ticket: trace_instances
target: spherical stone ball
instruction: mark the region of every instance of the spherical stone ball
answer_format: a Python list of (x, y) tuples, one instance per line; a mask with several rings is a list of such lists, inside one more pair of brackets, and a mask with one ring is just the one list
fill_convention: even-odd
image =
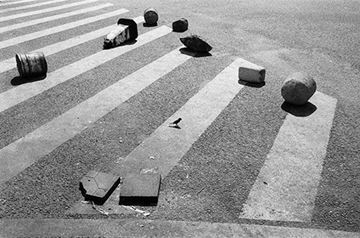
[(144, 11), (144, 19), (146, 24), (151, 25), (156, 25), (159, 18), (158, 15), (157, 11), (153, 8), (149, 8)]
[(281, 89), (281, 94), (285, 101), (288, 103), (296, 105), (302, 105), (306, 103), (316, 91), (316, 83), (313, 78), (306, 74), (299, 72), (291, 74), (291, 75), (285, 80)]

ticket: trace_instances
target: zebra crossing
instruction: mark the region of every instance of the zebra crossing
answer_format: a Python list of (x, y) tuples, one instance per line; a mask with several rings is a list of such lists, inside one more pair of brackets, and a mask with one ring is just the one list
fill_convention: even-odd
[[(240, 218), (259, 220), (310, 222), (318, 185), (321, 178), (322, 162), (325, 156), (336, 108), (336, 100), (318, 91), (310, 101), (317, 109), (308, 117), (298, 117), (288, 114), (281, 127), (271, 149), (256, 179), (245, 203)], [(99, 120), (134, 96), (145, 91), (150, 86), (186, 63), (198, 59), (180, 52), (180, 44), (164, 55), (158, 57), (152, 62), (124, 77), (71, 108), (0, 149), (0, 184), (3, 186), (63, 144), (71, 140)], [(238, 67), (244, 60), (238, 57), (202, 87), (183, 105), (170, 116), (134, 149), (113, 169), (112, 173), (124, 174), (137, 171), (141, 168), (157, 168), (163, 177), (167, 176), (194, 144), (245, 86), (237, 82)], [(50, 27), (45, 30), (30, 33), (0, 41), (0, 51), (13, 46), (37, 39), (111, 18), (115, 21), (121, 16), (132, 12), (124, 8), (114, 9), (111, 3), (101, 3), (96, 0), (87, 0), (70, 3), (66, 0), (44, 1), (27, 0), (23, 1), (0, 3), (0, 7), (20, 3), (36, 2), (29, 5), (1, 9), (0, 13), (10, 13), (17, 10), (27, 10), (23, 12), (0, 17), (0, 22), (37, 15), (37, 19), (0, 27), (0, 37), (10, 31), (70, 17), (106, 9), (108, 12), (89, 17), (83, 16), (76, 21)], [(102, 50), (48, 73), (46, 79), (16, 86), (0, 93), (0, 116), (5, 115), (18, 106), (50, 90), (61, 87), (63, 83), (89, 72), (96, 72), (99, 67), (132, 51), (148, 47), (151, 43), (172, 34), (172, 29), (164, 24), (139, 35), (135, 43), (108, 50)], [(48, 57), (81, 45), (86, 48), (89, 41), (102, 38), (115, 25), (108, 25), (65, 40), (42, 46), (33, 51), (42, 51)], [(10, 58), (0, 61), (0, 78), (9, 82), (12, 78), (3, 78), (6, 73), (16, 67), (15, 59)], [(169, 122), (182, 117), (181, 129), (177, 130), (168, 127)], [(76, 200), (67, 211), (73, 211), (82, 203)], [(91, 3), (91, 7), (70, 11), (72, 7), (85, 5)], [(145, 21), (141, 16), (132, 18), (139, 24)], [(42, 18), (41, 14), (54, 11), (54, 15)], [(56, 14), (56, 10), (69, 9), (67, 13)], [(31, 7), (45, 7), (32, 12)], [(46, 6), (54, 3), (63, 3), (58, 6)], [(151, 155), (155, 155), (153, 160), (147, 159)], [(266, 180), (269, 185), (263, 185)], [(298, 157), (292, 157), (295, 153)]]

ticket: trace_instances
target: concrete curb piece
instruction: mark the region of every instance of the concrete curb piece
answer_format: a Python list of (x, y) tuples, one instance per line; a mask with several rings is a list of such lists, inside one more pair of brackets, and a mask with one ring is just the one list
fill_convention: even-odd
[(253, 83), (265, 83), (265, 68), (262, 67), (247, 61), (245, 61), (240, 65), (239, 70), (239, 80), (248, 82)]
[(89, 219), (0, 219), (0, 237), (97, 237), (245, 237), (274, 237), (279, 238), (312, 237), (332, 238), (336, 237), (349, 238), (358, 238), (360, 233), (310, 228), (302, 228), (264, 225), (248, 224), (220, 223), (198, 222), (175, 221), (157, 220), (145, 220), (141, 219), (137, 220), (127, 219), (103, 219), (99, 220)]
[(146, 206), (153, 205), (157, 205), (160, 187), (161, 175), (157, 173), (147, 173), (141, 174), (130, 174), (126, 176), (120, 190), (120, 194), (119, 205), (141, 205)]

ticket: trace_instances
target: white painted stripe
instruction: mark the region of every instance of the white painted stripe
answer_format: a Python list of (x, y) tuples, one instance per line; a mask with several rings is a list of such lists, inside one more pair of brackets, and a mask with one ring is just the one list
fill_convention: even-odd
[(102, 20), (108, 18), (116, 16), (128, 12), (128, 10), (124, 9), (121, 9), (103, 14), (97, 16), (86, 18), (81, 20), (50, 28), (36, 32), (31, 33), (17, 37), (13, 38), (0, 42), (0, 49), (4, 48), (24, 42), (39, 38), (45, 36), (57, 33), (74, 28), (94, 22)]
[[(246, 61), (239, 58), (226, 68), (204, 87), (158, 128), (144, 141), (137, 147), (119, 164), (113, 166), (112, 173), (125, 177), (129, 173), (137, 173), (144, 168), (156, 168), (164, 178), (192, 146), (192, 145), (230, 102), (243, 87), (238, 81), (238, 69), (240, 65)], [(123, 213), (123, 208), (118, 205), (118, 195), (112, 194), (103, 207), (112, 214)], [(70, 214), (78, 213), (87, 214), (92, 212), (92, 207), (78, 201), (65, 213)], [(170, 122), (182, 117), (180, 124), (181, 129), (177, 129), (169, 127)], [(149, 159), (150, 156), (154, 156), (154, 159)]]
[(0, 27), (0, 33), (2, 33), (13, 30), (42, 23), (48, 22), (59, 19), (82, 14), (102, 9), (108, 7), (112, 6), (114, 5), (110, 3), (106, 3), (106, 4), (99, 5), (87, 8), (85, 8), (74, 11), (51, 16), (23, 22), (17, 24), (9, 25), (8, 25), (4, 27)]
[(360, 232), (349, 232), (337, 230), (308, 228), (304, 228), (277, 226), (250, 224), (224, 223), (163, 220), (134, 219), (60, 219), (8, 219), (2, 218), (0, 221), (0, 236), (3, 237), (115, 237), (119, 234), (123, 237), (166, 237), (181, 237), (230, 237), (247, 238), (251, 237), (256, 238), (264, 237), (273, 238), (338, 238), (360, 238)]
[(260, 172), (251, 190), (240, 216), (241, 218), (271, 220), (288, 221), (310, 222), (319, 183), (321, 176), (323, 161), (326, 155), (326, 151), (333, 119), (335, 112), (337, 100), (319, 92), (316, 92), (309, 101), (318, 108), (310, 116), (304, 117), (298, 117), (288, 114), (280, 130)]
[(38, 0), (20, 0), (22, 1), (18, 1), (4, 2), (0, 3), (0, 6), (14, 5), (17, 4), (31, 2), (36, 1)]
[(68, 4), (67, 4), (60, 6), (53, 7), (39, 10), (28, 12), (16, 14), (2, 17), (0, 17), (0, 22), (11, 20), (23, 17), (31, 16), (54, 11), (68, 8), (78, 6), (84, 4), (94, 2), (99, 0), (84, 0), (84, 1)]
[[(105, 35), (111, 31), (116, 25), (111, 25), (82, 35), (71, 38), (67, 40), (63, 41), (41, 48), (37, 49), (31, 52), (42, 52), (47, 56), (51, 55), (70, 48), (81, 44)], [(16, 62), (15, 57), (11, 57), (13, 58), (10, 58), (0, 62), (0, 73), (5, 72), (11, 69), (16, 68)], [(145, 21), (144, 20), (143, 16), (142, 16), (132, 19), (138, 24)]]
[(16, 7), (3, 9), (4, 10), (0, 10), (0, 13), (8, 12), (10, 11), (21, 10), (29, 8), (37, 7), (51, 4), (56, 3), (67, 1), (69, 0), (51, 0), (53, 1), (49, 1), (37, 3), (23, 6)]
[[(85, 101), (44, 125), (0, 150), (0, 183), (3, 183), (23, 170), (53, 150), (85, 129), (91, 123), (99, 119), (128, 99), (136, 94), (158, 79), (168, 73), (191, 57), (180, 53), (178, 48), (170, 53), (149, 64), (119, 81)], [(169, 27), (161, 28), (162, 32), (156, 31), (156, 35), (162, 35), (172, 31)], [(155, 35), (150, 33), (149, 38)]]
[(0, 94), (0, 112), (1, 112), (13, 106), (39, 94), (57, 85), (81, 74), (117, 57), (165, 35), (171, 32), (171, 27), (163, 26), (138, 36), (136, 44), (126, 45), (109, 50), (103, 50), (57, 70), (48, 74), (47, 78), (41, 81), (33, 82), (30, 84), (23, 84)]
[[(176, 112), (169, 118), (144, 141), (129, 154), (123, 161), (123, 163), (119, 164), (119, 168), (114, 168), (114, 173), (118, 173), (125, 177), (127, 173), (137, 173), (143, 168), (158, 168), (159, 172), (164, 178), (170, 171), (185, 154), (190, 149), (192, 145), (210, 125), (222, 111), (233, 99), (243, 87), (238, 81), (238, 68), (245, 61), (239, 58), (231, 64), (220, 73), (210, 82), (191, 98)], [(177, 129), (169, 127), (170, 123), (179, 118), (183, 118), (179, 125), (182, 129)], [(154, 159), (149, 159), (150, 156), (154, 156)]]

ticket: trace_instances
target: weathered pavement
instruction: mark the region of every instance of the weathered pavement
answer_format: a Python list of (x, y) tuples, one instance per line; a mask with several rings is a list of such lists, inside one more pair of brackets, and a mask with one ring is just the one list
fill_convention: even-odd
[[(297, 238), (316, 231), (321, 236), (355, 236), (359, 233), (337, 233), (333, 230), (360, 232), (360, 176), (359, 143), (360, 139), (359, 76), (360, 3), (356, 1), (276, 1), (271, 4), (265, 1), (205, 1), (174, 1), (170, 3), (134, 1), (61, 1), (19, 9), (15, 8), (47, 2), (43, 0), (4, 5), (12, 1), (1, 1), (0, 32), (0, 207), (1, 227), (9, 227), (2, 236), (24, 232), (32, 229), (31, 224), (39, 224), (36, 235), (52, 226), (58, 227), (53, 234), (58, 235), (62, 227), (83, 227), (63, 235), (78, 235), (88, 227), (97, 224), (114, 230), (118, 223), (127, 224), (121, 232), (140, 236), (144, 234), (183, 236), (222, 227), (217, 235), (244, 235), (249, 228), (254, 236), (271, 236), (273, 232), (291, 232)], [(95, 169), (124, 175), (129, 170), (144, 168), (157, 168), (163, 176), (158, 207), (138, 207), (151, 213), (148, 217), (116, 204), (118, 198), (116, 194), (101, 208), (110, 214), (104, 215), (83, 202), (77, 183), (89, 171)], [(281, 85), (286, 76), (296, 71), (304, 71), (314, 76), (319, 90), (307, 106), (301, 109), (287, 108), (280, 94)], [(13, 55), (38, 50), (45, 52), (49, 67), (47, 79), (23, 84), (18, 78)], [(107, 34), (119, 17), (137, 18), (140, 33), (136, 43), (102, 51), (103, 37)], [(252, 87), (237, 83), (236, 70), (239, 57), (267, 68), (266, 83), (263, 87)], [(212, 57), (194, 57), (182, 53), (179, 38), (192, 33), (202, 36), (213, 46)], [(143, 27), (141, 16), (148, 6), (156, 7), (160, 16), (157, 27)], [(171, 32), (171, 23), (182, 17), (189, 19), (189, 31), (182, 33)], [(167, 224), (171, 233), (150, 233), (140, 222), (149, 222), (156, 228)], [(168, 123), (180, 117), (179, 129), (169, 128)]]

